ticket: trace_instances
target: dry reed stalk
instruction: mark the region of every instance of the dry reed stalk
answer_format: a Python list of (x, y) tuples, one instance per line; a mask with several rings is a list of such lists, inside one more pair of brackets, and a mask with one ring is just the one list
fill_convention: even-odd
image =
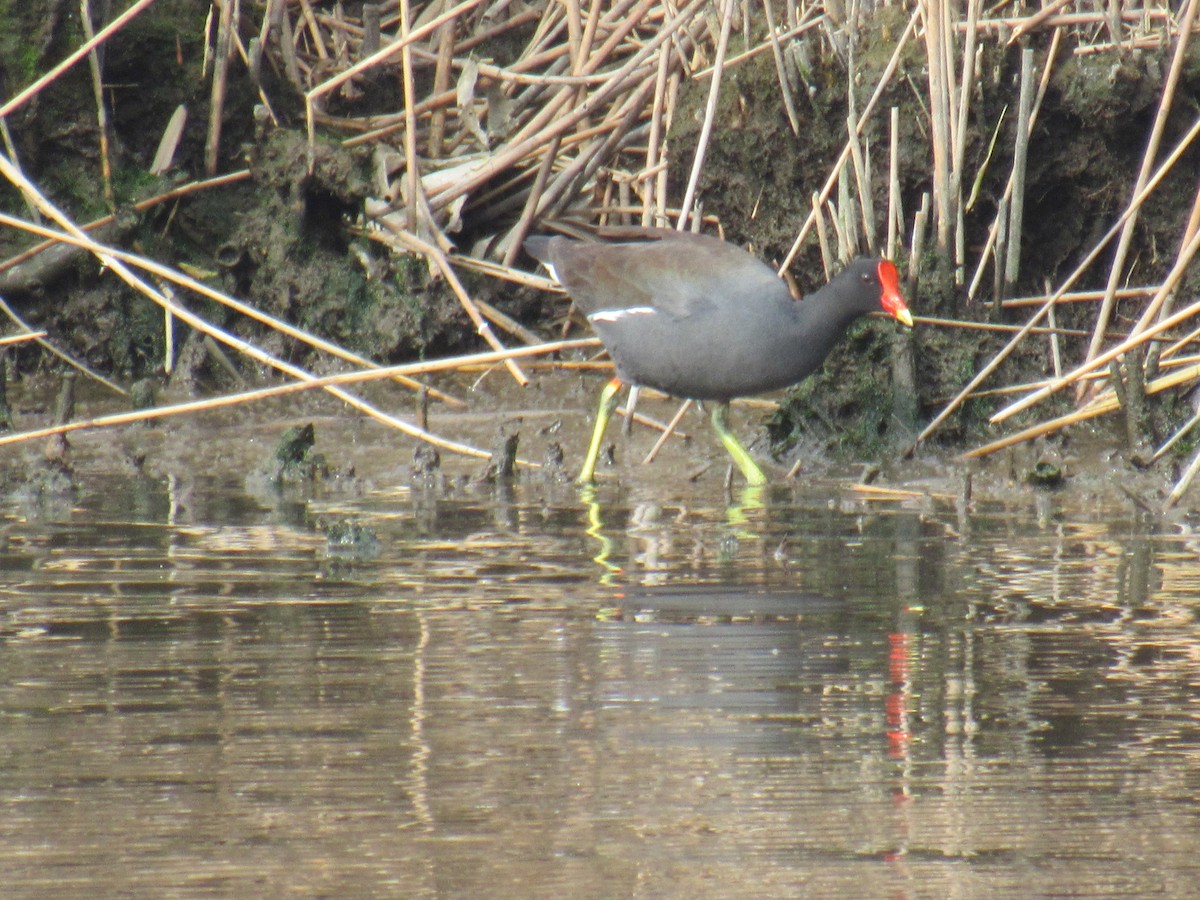
[[(1006, 210), (1015, 190), (1014, 173), (1011, 172), (983, 249), (980, 254), (975, 274), (968, 290), (968, 299), (974, 299), (990, 254), (994, 254), (996, 270), (1002, 269), (999, 257), (1003, 240), (1001, 236), (1002, 229), (1007, 221)], [(1033, 103), (1026, 132), (1026, 141), (1030, 138), (1049, 84), (1062, 39), (1062, 29), (1055, 29), (1039, 84), (1036, 98)], [(984, 164), (989, 160), (1004, 117), (1002, 113)], [(998, 289), (993, 297), (996, 303), (1002, 303), (1001, 293)], [(981, 169), (980, 180), (983, 173)]]
[[(452, 20), (441, 25), (433, 37), (438, 47), (432, 91), (432, 95), (444, 94), (448, 92), (455, 49), (455, 41), (456, 21)], [(436, 108), (431, 113), (426, 139), (427, 153), (431, 159), (439, 159), (443, 153), (443, 142), (445, 135), (446, 113), (444, 108)]]
[[(587, 182), (601, 166), (615, 154), (616, 147), (629, 135), (644, 113), (645, 102), (653, 90), (654, 84), (647, 79), (638, 90), (628, 96), (620, 106), (610, 110), (601, 123), (574, 137), (588, 137), (604, 135), (604, 140), (592, 142), (587, 149), (579, 153), (573, 161), (559, 172), (545, 190), (534, 213), (539, 216), (546, 214), (556, 215), (571, 199), (570, 189), (574, 184)], [(552, 144), (561, 140), (559, 135), (552, 140)]]
[(233, 47), (231, 33), (233, 26), (235, 8), (240, 6), (239, 0), (215, 0), (220, 11), (214, 57), (214, 66), (210, 96), (210, 115), (207, 135), (205, 143), (204, 166), (206, 175), (211, 177), (216, 174), (219, 161), (220, 136), (224, 115), (224, 102), (227, 90), (228, 69)]
[(1027, 47), (1022, 51), (1020, 77), (1018, 115), (1011, 180), (1013, 186), (1009, 211), (1009, 221), (1007, 231), (1007, 252), (1004, 267), (1003, 287), (997, 296), (997, 300), (1007, 292), (1007, 286), (1016, 283), (1019, 275), (1019, 269), (1025, 195), (1026, 164), (1031, 133), (1030, 123), (1033, 99), (1033, 49)]
[(0, 346), (5, 346), (43, 339), (47, 336), (47, 332), (43, 331), (28, 331), (24, 333), (0, 337)]
[(779, 37), (777, 36), (772, 7), (772, 0), (762, 0), (767, 27), (768, 39), (775, 65), (777, 78), (784, 105), (786, 115), (794, 135), (798, 137), (800, 133), (800, 126), (791, 89), (788, 81)]
[(1006, 45), (1010, 46), (1029, 33), (1041, 27), (1056, 14), (1059, 10), (1075, 1), (1073, 0), (1053, 0), (1036, 13), (1022, 20), (1013, 29)]
[[(54, 243), (68, 243), (98, 255), (102, 253), (124, 263), (136, 266), (153, 275), (196, 293), (296, 340), (350, 363), (369, 368), (379, 368), (372, 361), (251, 307), (184, 274), (154, 261), (134, 254), (98, 244), (88, 239), (33, 225), (0, 212), (0, 224), (26, 231), (33, 234), (51, 236)], [(462, 400), (434, 389), (428, 389), (432, 397), (455, 407), (466, 406)], [(411, 380), (401, 380), (400, 383), (414, 390), (427, 389), (425, 385)], [(218, 329), (205, 323), (198, 329), (219, 339)], [(114, 386), (121, 394), (126, 392)], [(270, 363), (267, 359), (258, 361)]]
[[(899, 231), (902, 226), (902, 215), (898, 167), (899, 163), (899, 108), (893, 105), (890, 109), (889, 128), (889, 167), (888, 190), (887, 225), (885, 252), (886, 258), (895, 259), (898, 246)], [(828, 267), (826, 267), (826, 275), (828, 281)]]
[(955, 495), (951, 494), (891, 488), (861, 483), (856, 483), (850, 488), (853, 492), (868, 495), (863, 499), (875, 500), (937, 499), (947, 501), (953, 501), (959, 498)]
[(1189, 132), (1182, 137), (1171, 154), (1165, 159), (1141, 191), (1134, 197), (1118, 219), (1098, 241), (1094, 247), (1065, 280), (1059, 288), (1026, 323), (1026, 328), (1016, 334), (959, 392), (938, 414), (920, 434), (914, 447), (933, 433), (976, 388), (994, 372), (1019, 344), (1026, 335), (1049, 311), (1101, 254), (1111, 239), (1116, 236), (1126, 221), (1154, 190), (1169, 171), (1171, 167), (1200, 133), (1200, 118), (1197, 118)]
[(406, 189), (406, 213), (408, 230), (415, 232), (417, 228), (417, 205), (421, 189), (420, 184), (419, 161), (417, 153), (417, 136), (415, 106), (417, 101), (412, 61), (412, 56), (409, 0), (399, 0), (402, 85), (405, 108), (405, 131), (404, 136)]
[[(1103, 299), (1104, 290), (1085, 290), (1065, 293), (1058, 298), (1057, 304), (1093, 302)], [(1019, 308), (1044, 304), (1054, 293), (1047, 293), (1042, 295), (1003, 299), (1000, 304), (1004, 308)], [(1145, 296), (1152, 295), (1158, 290), (1158, 286), (1141, 286), (1143, 287), (1121, 288), (1116, 293), (1117, 299), (1128, 299)]]
[(1161, 352), (1158, 359), (1158, 365), (1163, 366), (1169, 365), (1175, 362), (1175, 354), (1179, 353), (1182, 349), (1196, 342), (1200, 337), (1200, 326), (1193, 329), (1183, 337), (1175, 341)]
[[(914, 10), (903, 33), (897, 41), (891, 57), (859, 119), (856, 129), (860, 134), (896, 70), (905, 49), (914, 32), (921, 11), (919, 5)], [(815, 206), (814, 211), (810, 211), (778, 269), (780, 274), (787, 270), (799, 252), (800, 248), (816, 220)], [(839, 178), (841, 171), (849, 157), (850, 149), (847, 143), (843, 148), (837, 160), (833, 165), (822, 189), (818, 194), (819, 202), (818, 206), (827, 202)]]
[[(1039, 29), (1026, 28), (1026, 35), (1034, 30), (1043, 30), (1049, 28), (1070, 28), (1080, 26), (1107, 24), (1110, 20), (1107, 11), (1093, 13), (1068, 13), (1052, 15), (1041, 22)], [(1033, 16), (1015, 16), (1010, 18), (994, 18), (980, 19), (976, 24), (977, 30), (1004, 32), (1019, 28)], [(1137, 23), (1143, 20), (1168, 20), (1171, 16), (1169, 9), (1125, 9), (1120, 14), (1120, 19), (1125, 22)], [(960, 23), (959, 29), (966, 27)]]
[[(1110, 389), (1098, 394), (1083, 408), (1054, 419), (1042, 422), (1016, 433), (994, 441), (965, 453), (963, 458), (979, 458), (1021, 443), (1056, 432), (1064, 428), (1117, 410), (1119, 405), (1116, 393)], [(1191, 382), (1200, 376), (1200, 365), (1192, 365), (1155, 379), (1145, 386), (1145, 394), (1151, 395)], [(1098, 377), (1106, 376), (1107, 372), (1097, 372)]]
[(925, 239), (930, 209), (930, 196), (928, 191), (922, 193), (921, 203), (914, 217), (908, 269), (906, 280), (906, 293), (910, 296), (915, 295), (916, 287), (920, 271), (920, 262), (924, 254)]
[[(662, 154), (663, 160), (655, 179), (655, 220), (653, 224), (668, 227), (669, 223), (668, 206), (669, 184), (669, 161), (668, 148), (664, 137)], [(679, 91), (683, 77), (681, 72), (675, 71), (668, 78), (665, 120), (669, 125), (673, 120)]]
[(954, 116), (953, 143), (950, 170), (950, 193), (954, 207), (955, 251), (955, 283), (962, 285), (965, 260), (965, 212), (962, 194), (966, 144), (971, 101), (976, 86), (975, 65), (977, 34), (974, 23), (978, 18), (982, 0), (968, 0), (966, 14), (966, 28), (958, 89), (958, 106)]
[(133, 5), (85, 42), (54, 67), (12, 98), (0, 106), (0, 119), (4, 119), (39, 93), (47, 86), (123, 27), (146, 8), (153, 4), (156, 0), (138, 0)]
[(716, 50), (716, 58), (714, 64), (714, 73), (710, 83), (703, 121), (698, 139), (692, 166), (681, 206), (680, 217), (675, 226), (679, 230), (686, 230), (699, 179), (703, 166), (715, 116), (729, 35), (731, 30), (734, 0), (724, 0), (721, 10), (721, 28)]
[[(97, 122), (101, 171), (104, 197), (110, 211), (116, 211), (116, 202), (112, 184), (112, 172), (109, 148), (110, 142), (107, 111), (103, 94), (103, 80), (97, 51), (93, 48), (87, 56), (97, 110)], [(89, 0), (80, 0), (80, 16), (85, 38), (91, 41), (95, 36), (91, 16)]]
[[(819, 195), (814, 192), (812, 199), (812, 209), (816, 219), (818, 240), (825, 282), (831, 280), (837, 261), (832, 252), (825, 217), (823, 213)], [(789, 277), (789, 283), (791, 286), (790, 272), (780, 273)], [(793, 285), (793, 294), (797, 293)]]
[[(1080, 376), (1096, 369), (1130, 350), (1141, 346), (1154, 336), (1200, 312), (1200, 300), (1180, 311), (1145, 328), (1119, 344), (1083, 363), (1068, 374), (993, 415), (989, 421), (999, 423), (1076, 381)], [(1200, 233), (1196, 234), (1181, 254), (1175, 266), (1163, 283), (1156, 298), (1164, 296), (1175, 288), (1185, 273), (1188, 265), (1200, 246)]]
[[(866, 163), (856, 129), (856, 117), (852, 111), (847, 120), (847, 144), (850, 149), (850, 158), (860, 210), (861, 230), (865, 240), (868, 254), (877, 253), (872, 190), (869, 169)], [(847, 222), (847, 230), (852, 229), (852, 224)]]
[(670, 56), (670, 47), (665, 45), (658, 50), (658, 63), (656, 72), (654, 97), (652, 102), (650, 130), (647, 143), (647, 156), (645, 166), (640, 176), (645, 182), (641, 222), (642, 226), (649, 226), (655, 223), (655, 212), (658, 207), (657, 198), (657, 181), (647, 176), (656, 171), (659, 166), (666, 166), (665, 161), (660, 162), (661, 155), (665, 155), (666, 148), (663, 137), (669, 125), (669, 120), (664, 124)]
[(1055, 378), (1062, 377), (1062, 353), (1060, 341), (1060, 332), (1057, 324), (1056, 307), (1050, 306), (1047, 318), (1052, 331), (1049, 337), (1053, 374)]
[[(476, 332), (497, 352), (503, 352), (505, 348), (495, 336), (487, 322), (457, 276), (446, 255), (442, 249), (410, 233), (405, 232), (395, 227), (386, 219), (378, 219), (387, 230), (406, 250), (419, 253), (436, 264), (475, 327)], [(513, 360), (506, 358), (504, 364), (518, 384), (524, 386), (528, 384), (528, 379)], [(381, 232), (371, 232), (370, 237), (390, 246), (391, 242)]]
[[(1190, 215), (1181, 240), (1180, 254), (1200, 228), (1200, 186), (1198, 186)], [(1146, 370), (1152, 373), (1160, 363), (1164, 355), (1169, 356), (1176, 352), (1178, 347), (1188, 342), (1187, 338), (1160, 354), (1160, 345), (1154, 344), (1146, 358)], [(1158, 319), (1166, 317), (1173, 311), (1175, 293), (1171, 292), (1165, 298), (1155, 314)], [(1149, 308), (1139, 321), (1149, 321)]]
[[(1008, 385), (976, 392), (973, 396), (979, 398), (994, 396), (1005, 396), (1022, 393), (1039, 388), (1051, 382), (1053, 378), (1047, 378), (1030, 382), (1013, 385)], [(1082, 377), (1093, 380), (1102, 380), (1108, 377), (1107, 372), (1094, 372)]]
[[(1175, 51), (1133, 190), (1135, 196), (1140, 193), (1150, 178), (1169, 113), (1172, 107), (1183, 64), (1191, 30), (1200, 4), (1200, 0), (1188, 0), (1177, 36)], [(1123, 226), (1110, 268), (1105, 297), (1097, 314), (1094, 332), (1084, 360), (1092, 360), (1099, 354), (1115, 302), (1115, 292), (1125, 277), (1125, 263), (1138, 217), (1139, 204)]]
[[(401, 39), (391, 43), (308, 91), (305, 97), (307, 105), (311, 110), (315, 101), (337, 89), (348, 81), (383, 62), (390, 60), (414, 42), (422, 40), (437, 30), (440, 26), (481, 5), (485, 0), (465, 0), (410, 32)], [(310, 30), (317, 34), (318, 53), (323, 59), (328, 55), (319, 39), (319, 31), (315, 21), (311, 21)], [(306, 0), (300, 0), (307, 19), (312, 15)], [(313, 123), (310, 118), (309, 126), (311, 132)]]
[(514, 319), (485, 301), (475, 298), (474, 302), (479, 309), (484, 318), (513, 335), (530, 347), (544, 342), (544, 338), (524, 326)]
[(101, 384), (110, 390), (122, 396), (128, 396), (128, 391), (91, 369), (85, 364), (77, 360), (58, 348), (47, 339), (44, 332), (38, 332), (15, 312), (3, 297), (0, 297), (0, 310), (16, 325), (23, 330), (24, 334), (16, 336), (24, 340), (26, 335), (41, 335), (32, 338), (43, 350), (58, 358), (66, 364)]
[[(927, 316), (914, 316), (914, 323), (967, 330), (1003, 332), (1014, 332), (1021, 331), (1024, 326), (1010, 324), (953, 319)], [(1030, 328), (1026, 333), (1033, 334), (1072, 336), (1089, 336), (1091, 332), (1080, 329), (1059, 328), (1051, 326)]]
[[(189, 183), (144, 200), (132, 204), (131, 209), (140, 212), (169, 201), (203, 190), (235, 183), (250, 178), (252, 173), (248, 170), (241, 170), (228, 174)], [(0, 274), (17, 265), (60, 243), (58, 239), (47, 239), (0, 263)], [(88, 232), (111, 223), (117, 218), (113, 215), (107, 215), (79, 227)]]
[(564, 133), (591, 114), (592, 110), (631, 84), (641, 84), (644, 80), (642, 67), (648, 57), (678, 29), (696, 14), (702, 3), (694, 2), (684, 8), (652, 38), (648, 41), (581, 104), (566, 114), (557, 117), (558, 107), (552, 108), (548, 115), (540, 114), (526, 128), (527, 132), (534, 132), (525, 137), (517, 136), (493, 156), (486, 171), (471, 174), (456, 183), (448, 185), (431, 199), (434, 209), (440, 209), (459, 197), (470, 193), (494, 176), (494, 172), (504, 169), (546, 146), (556, 135)]
[[(301, 12), (308, 35), (312, 42), (316, 54), (320, 60), (325, 61), (331, 57), (322, 37), (318, 21), (313, 11), (309, 0), (299, 0)], [(297, 35), (302, 33), (297, 29)]]
[(678, 434), (680, 438), (686, 439), (687, 435), (677, 432), (677, 427), (693, 404), (693, 400), (685, 400), (678, 408), (676, 412), (650, 450), (642, 460), (643, 466), (652, 463), (666, 442), (674, 434)]
[[(104, 416), (18, 433), (0, 436), (0, 446), (82, 430), (143, 422), (176, 415), (196, 413), (314, 389), (337, 390), (343, 385), (353, 385), (376, 380), (425, 375), (456, 369), (463, 365), (479, 365), (597, 345), (596, 339), (577, 339), (545, 343), (538, 346), (397, 365), (374, 370), (343, 373), (300, 381), (213, 398)], [(404, 422), (405, 432), (416, 438), (450, 451), (479, 458), (490, 458), (490, 452), (440, 438)], [(536, 463), (520, 463), (535, 468)]]
[(933, 197), (936, 214), (935, 220), (938, 251), (947, 257), (950, 253), (950, 229), (953, 222), (953, 214), (950, 190), (950, 162), (952, 158), (952, 141), (950, 129), (950, 112), (953, 89), (950, 60), (952, 49), (946, 41), (946, 25), (950, 17), (949, 3), (945, 0), (926, 0), (915, 7), (922, 13), (926, 47), (931, 145), (933, 161)]

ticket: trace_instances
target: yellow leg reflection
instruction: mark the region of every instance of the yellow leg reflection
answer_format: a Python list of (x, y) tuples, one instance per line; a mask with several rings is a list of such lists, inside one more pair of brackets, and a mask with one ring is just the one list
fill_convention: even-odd
[(615, 583), (617, 577), (622, 571), (620, 567), (610, 561), (615, 542), (604, 532), (604, 525), (601, 513), (601, 506), (596, 496), (596, 488), (589, 484), (580, 486), (580, 498), (587, 508), (588, 526), (585, 533), (599, 542), (599, 550), (592, 560), (602, 568), (599, 580), (600, 585), (609, 586)]
[(762, 536), (756, 528), (762, 528), (764, 517), (762, 513), (767, 497), (768, 486), (760, 484), (744, 484), (731, 499), (726, 511), (726, 525), (737, 539), (757, 539)]

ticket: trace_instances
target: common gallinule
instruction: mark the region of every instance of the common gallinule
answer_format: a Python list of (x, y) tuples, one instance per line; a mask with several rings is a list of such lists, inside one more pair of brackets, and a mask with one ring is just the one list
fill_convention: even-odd
[(751, 485), (767, 482), (762, 471), (726, 425), (729, 399), (776, 390), (797, 383), (817, 369), (853, 320), (879, 309), (911, 327), (912, 317), (900, 292), (896, 267), (886, 259), (855, 259), (822, 289), (798, 302), (769, 266), (730, 243), (706, 235), (662, 229), (614, 228), (602, 233), (620, 238), (616, 242), (580, 241), (558, 236), (533, 236), (524, 241), (527, 252), (548, 266), (586, 316), (616, 363), (616, 375), (603, 390), (597, 420), (579, 481), (591, 483), (603, 436), (622, 383), (648, 386), (681, 398), (716, 401), (711, 421), (722, 442)]

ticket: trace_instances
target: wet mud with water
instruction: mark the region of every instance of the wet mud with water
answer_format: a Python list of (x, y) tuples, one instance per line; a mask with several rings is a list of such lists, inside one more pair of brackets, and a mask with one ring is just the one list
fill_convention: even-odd
[[(608, 468), (594, 491), (528, 472), (510, 483), (471, 482), (478, 464), (446, 460), (447, 480), (409, 479), (410, 445), (311, 399), (303, 417), (285, 406), (71, 438), (80, 494), (60, 503), (5, 498), (0, 521), (0, 856), (6, 896), (554, 896), (870, 897), (1193, 896), (1200, 869), (1200, 644), (1200, 542), (1187, 516), (1151, 517), (1112, 488), (1116, 471), (1051, 493), (1014, 484), (961, 502), (948, 467), (926, 461), (884, 468), (887, 484), (913, 492), (884, 499), (855, 490), (858, 468), (821, 465), (795, 483), (725, 490), (721, 453), (700, 417), (688, 418), (692, 447), (670, 446), (655, 465)], [(333, 468), (355, 465), (355, 477), (281, 491), (246, 476), (286, 425), (310, 421)], [(548, 413), (517, 409), (528, 459), (558, 439), (572, 460), (586, 442), (588, 395)], [(348, 549), (335, 538), (349, 525), (373, 537)], [(619, 456), (632, 461), (652, 438), (636, 435)], [(476, 415), (481, 441), (497, 417)], [(716, 464), (689, 482), (699, 457)]]

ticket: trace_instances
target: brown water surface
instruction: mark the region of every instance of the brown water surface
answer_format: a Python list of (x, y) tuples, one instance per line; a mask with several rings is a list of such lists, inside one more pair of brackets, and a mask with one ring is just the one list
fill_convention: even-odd
[[(9, 501), (0, 523), (0, 858), (5, 896), (677, 897), (873, 897), (1194, 896), (1200, 879), (1200, 542), (1184, 524), (1161, 524), (1127, 508), (1068, 509), (1053, 495), (1026, 493), (965, 508), (935, 497), (883, 502), (862, 499), (841, 480), (726, 494), (710, 484), (603, 486), (593, 492), (544, 483), (306, 497), (247, 489), (241, 481), (107, 477), (87, 479), (77, 503), (47, 510)], [(360, 524), (379, 539), (358, 554), (327, 546), (328, 522)]]

